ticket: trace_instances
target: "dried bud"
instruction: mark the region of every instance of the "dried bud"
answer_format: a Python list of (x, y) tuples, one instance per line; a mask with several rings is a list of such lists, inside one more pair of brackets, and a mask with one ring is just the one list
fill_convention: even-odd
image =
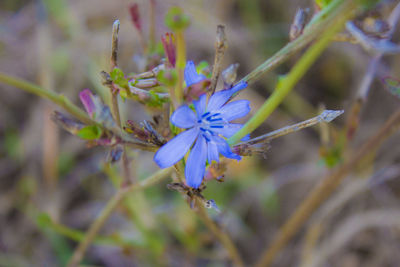
[(79, 131), (81, 129), (85, 126), (81, 123), (72, 119), (57, 111), (54, 111), (51, 117), (52, 120), (58, 125), (67, 131), (74, 135), (76, 135)]
[(308, 9), (304, 9), (298, 8), (289, 32), (289, 37), (291, 41), (299, 37), (303, 32), (304, 28), (306, 24), (306, 20)]
[(127, 123), (127, 125), (122, 128), (128, 133), (133, 134), (136, 138), (141, 140), (146, 141), (150, 139), (150, 134), (146, 131), (135, 124), (132, 120), (128, 120)]
[(157, 145), (160, 146), (164, 145), (166, 142), (166, 140), (155, 130), (153, 126), (154, 124), (149, 122), (145, 120), (143, 123), (144, 128), (150, 135), (150, 140), (152, 143)]
[(361, 29), (356, 26), (354, 22), (350, 21), (349, 20), (346, 24), (346, 28), (351, 34), (360, 44), (364, 48), (369, 51), (373, 51), (387, 54), (391, 54), (400, 53), (400, 46), (394, 43), (387, 39), (383, 39), (369, 36), (364, 33)]
[(123, 150), (122, 146), (118, 145), (116, 146), (110, 150), (108, 157), (108, 160), (112, 163), (114, 163), (120, 160), (121, 156), (122, 156)]
[(215, 44), (217, 49), (220, 49), (225, 50), (227, 46), (226, 43), (227, 41), (225, 31), (225, 26), (221, 25), (218, 25), (217, 28), (217, 33), (216, 42)]
[(153, 78), (149, 78), (147, 79), (139, 79), (137, 80), (133, 79), (129, 81), (130, 85), (138, 88), (145, 89), (152, 88), (160, 85), (157, 80), (158, 79)]
[(210, 180), (215, 179), (218, 181), (222, 182), (224, 177), (224, 173), (225, 173), (227, 169), (227, 166), (226, 162), (222, 161), (218, 162), (220, 163), (215, 163), (211, 164), (207, 170), (204, 178), (206, 182), (207, 181)]
[(127, 122), (127, 126), (124, 127), (124, 130), (129, 133), (134, 135), (137, 139), (154, 144), (160, 146), (161, 146), (166, 143), (165, 142), (164, 138), (155, 131), (153, 127), (149, 122), (145, 121), (142, 123), (141, 127), (137, 126), (133, 121), (129, 120)]
[(175, 191), (182, 193), (187, 193), (189, 189), (187, 186), (181, 183), (174, 183), (170, 184), (167, 184), (167, 188), (170, 190)]
[(227, 88), (233, 87), (232, 86), (236, 80), (237, 72), (239, 65), (238, 63), (234, 63), (236, 64), (232, 64), (222, 72), (222, 79), (224, 83), (224, 87)]
[(176, 63), (176, 49), (175, 36), (172, 34), (174, 33), (165, 33), (161, 38), (163, 47), (164, 49), (165, 56), (166, 56), (170, 67), (174, 68)]
[(193, 84), (185, 89), (184, 92), (185, 99), (189, 102), (194, 101), (192, 100), (197, 100), (202, 94), (206, 93), (208, 87), (210, 86), (211, 82), (209, 79), (205, 79), (200, 82)]
[(132, 22), (137, 30), (140, 32), (142, 32), (142, 28), (140, 19), (139, 8), (137, 3), (133, 4), (129, 7), (129, 9)]
[(381, 19), (377, 19), (369, 17), (365, 19), (362, 24), (363, 29), (366, 33), (381, 36), (386, 33), (390, 30), (390, 26), (388, 22)]
[(232, 151), (236, 154), (243, 156), (251, 156), (255, 154), (257, 154), (263, 156), (265, 159), (266, 155), (266, 152), (269, 148), (270, 146), (268, 142), (261, 142), (259, 143), (252, 144), (250, 143), (244, 143), (237, 145), (232, 148)]

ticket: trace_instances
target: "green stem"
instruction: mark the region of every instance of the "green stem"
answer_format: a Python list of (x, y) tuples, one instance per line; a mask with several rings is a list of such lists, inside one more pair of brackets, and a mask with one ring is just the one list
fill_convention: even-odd
[(186, 46), (184, 38), (184, 34), (183, 30), (178, 30), (176, 33), (177, 58), (176, 61), (176, 69), (178, 77), (178, 80), (175, 89), (175, 99), (177, 103), (175, 104), (179, 105), (182, 103), (183, 99), (183, 86), (184, 70), (186, 63)]
[(110, 199), (105, 207), (100, 214), (96, 219), (91, 225), (86, 233), (84, 238), (78, 246), (74, 252), (73, 256), (68, 264), (69, 267), (73, 267), (77, 266), (82, 259), (87, 249), (101, 228), (111, 215), (114, 210), (127, 195), (133, 192), (138, 190), (142, 190), (159, 182), (170, 175), (173, 170), (173, 166), (168, 168), (160, 170), (148, 178), (136, 184), (125, 187), (120, 188), (114, 196)]
[[(85, 235), (85, 233), (75, 229), (70, 228), (64, 225), (53, 222), (52, 223), (48, 225), (48, 227), (55, 231), (55, 232), (68, 238), (72, 240), (80, 242), (84, 239)], [(133, 247), (133, 248), (140, 247), (140, 245), (135, 243), (136, 242), (132, 241), (121, 239), (117, 237), (97, 236), (93, 241), (93, 243), (100, 245), (110, 246)]]
[(353, 12), (350, 9), (344, 14), (343, 14), (332, 24), (318, 41), (310, 48), (307, 51), (296, 64), (285, 78), (279, 82), (277, 87), (270, 97), (266, 101), (253, 117), (233, 136), (227, 140), (231, 146), (236, 143), (246, 135), (252, 132), (266, 120), (269, 116), (278, 106), (292, 89), (329, 44), (331, 41), (332, 36), (340, 30), (345, 22)]
[(24, 80), (20, 79), (4, 73), (0, 72), (0, 82), (7, 84), (47, 99), (51, 101), (64, 108), (68, 112), (75, 117), (81, 121), (87, 124), (96, 124), (88, 116), (84, 111), (75, 105), (68, 99), (64, 95), (55, 93), (55, 92), (48, 90)]
[(305, 28), (301, 36), (294, 40), (290, 42), (271, 57), (239, 81), (245, 81), (250, 84), (258, 80), (261, 76), (270, 71), (288, 59), (292, 55), (298, 51), (303, 48), (312, 41), (320, 36), (330, 22), (338, 16), (339, 16), (342, 10), (350, 8), (351, 1), (340, 0), (333, 1), (316, 15), (314, 17), (311, 21)]

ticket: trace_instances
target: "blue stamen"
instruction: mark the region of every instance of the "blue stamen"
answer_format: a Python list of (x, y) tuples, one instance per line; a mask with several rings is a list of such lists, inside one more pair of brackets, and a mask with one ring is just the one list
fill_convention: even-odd
[(221, 121), (224, 119), (220, 118), (212, 119), (210, 117), (206, 119), (208, 120), (206, 121), (212, 122)]
[(224, 128), (224, 126), (222, 125), (210, 125), (210, 128)]
[(203, 118), (209, 115), (210, 113), (211, 112), (207, 112), (203, 114), (202, 117)]

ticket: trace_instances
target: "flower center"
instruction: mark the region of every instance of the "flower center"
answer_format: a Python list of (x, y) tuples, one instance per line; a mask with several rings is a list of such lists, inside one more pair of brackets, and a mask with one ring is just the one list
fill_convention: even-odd
[(204, 137), (208, 140), (209, 140), (210, 135), (214, 135), (218, 134), (214, 131), (217, 129), (225, 128), (224, 127), (228, 122), (224, 120), (221, 116), (221, 113), (217, 113), (205, 112), (197, 122), (197, 124), (199, 128), (202, 132)]

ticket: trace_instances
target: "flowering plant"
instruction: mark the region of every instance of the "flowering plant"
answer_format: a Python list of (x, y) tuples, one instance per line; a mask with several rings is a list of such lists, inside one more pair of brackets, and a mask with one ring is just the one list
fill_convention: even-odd
[[(193, 188), (198, 188), (203, 180), (206, 165), (206, 161), (210, 164), (214, 161), (219, 162), (219, 154), (232, 159), (241, 160), (240, 156), (232, 152), (231, 148), (224, 138), (228, 138), (234, 135), (242, 126), (242, 124), (230, 123), (230, 121), (246, 116), (250, 110), (249, 100), (240, 100), (227, 103), (232, 96), (239, 91), (247, 87), (247, 82), (241, 82), (231, 88), (223, 90), (213, 94), (207, 102), (207, 94), (202, 94), (198, 100), (193, 101), (194, 111), (186, 104), (179, 107), (172, 115), (170, 119), (173, 124), (178, 127), (188, 129), (175, 137), (157, 151), (154, 157), (155, 162), (161, 167), (165, 168), (173, 165), (183, 158), (194, 142), (195, 143), (187, 159), (185, 171), (186, 183)], [(185, 70), (185, 81), (187, 86), (202, 82), (206, 76), (197, 73), (193, 61), (188, 61)]]

